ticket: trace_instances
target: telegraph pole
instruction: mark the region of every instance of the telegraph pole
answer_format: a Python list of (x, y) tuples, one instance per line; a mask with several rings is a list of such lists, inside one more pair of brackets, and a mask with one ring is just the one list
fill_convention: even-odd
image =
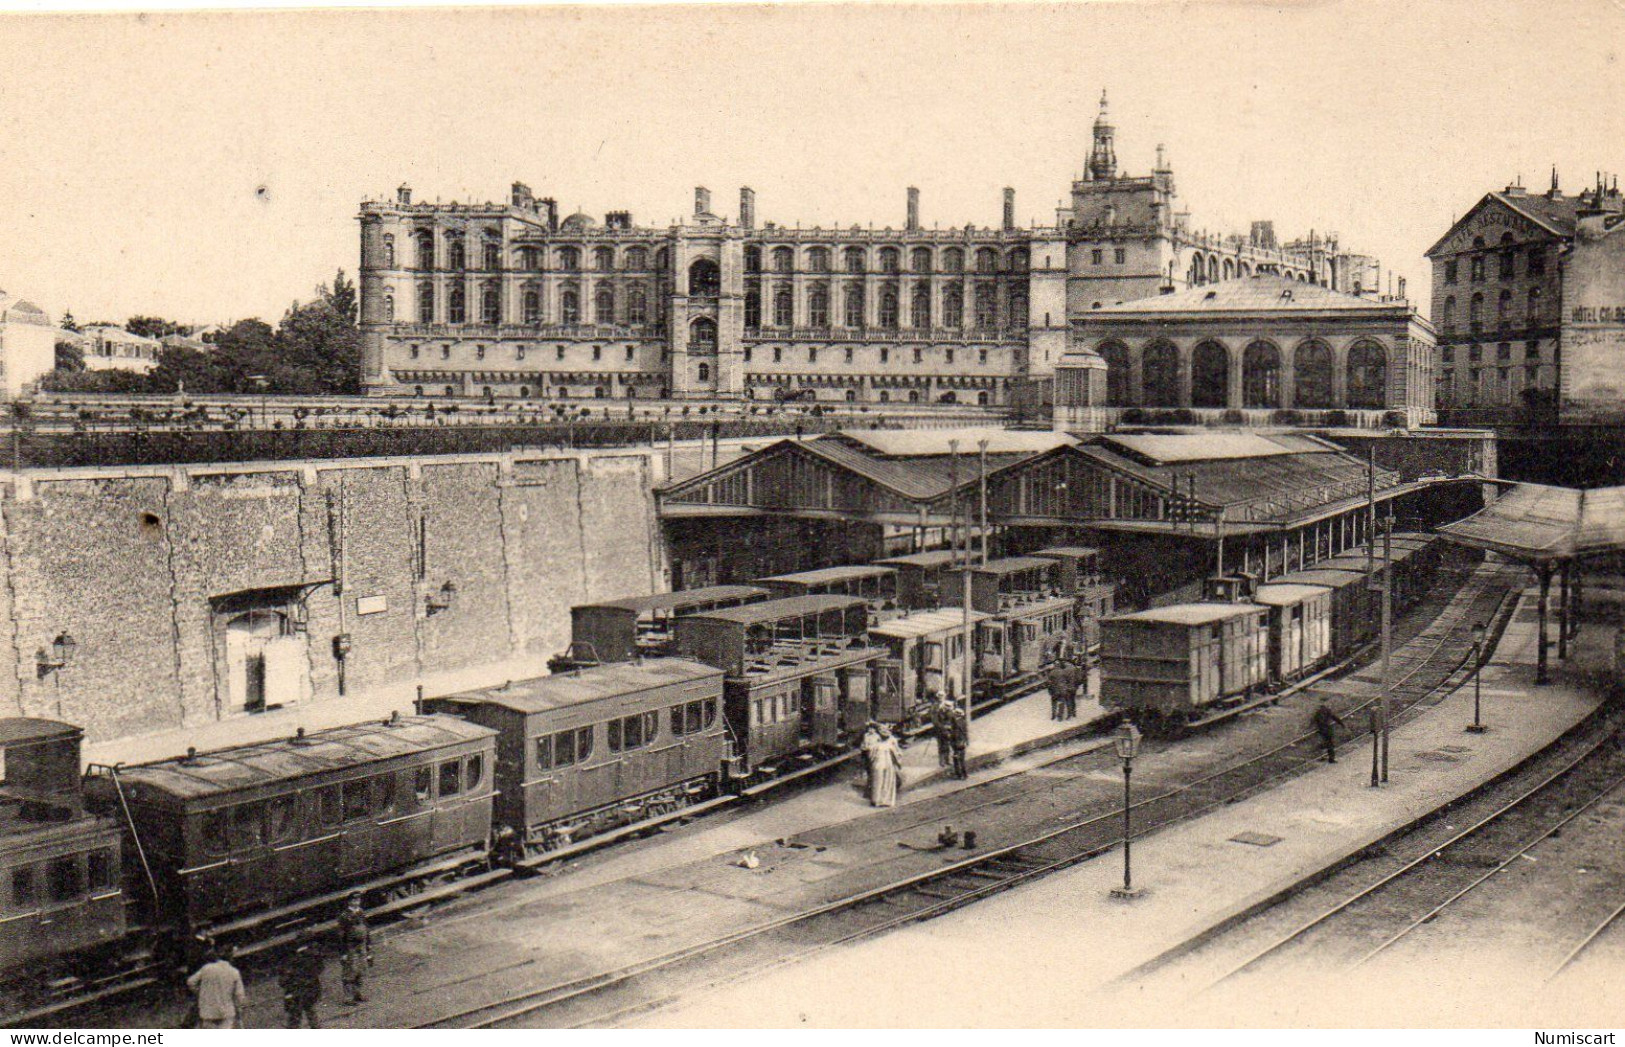
[(1392, 683), (1391, 666), (1392, 632), (1392, 557), (1391, 535), (1393, 523), (1392, 506), (1390, 502), (1384, 530), (1384, 552), (1381, 625), (1382, 631), (1382, 705), (1381, 781), (1387, 783), (1389, 776), (1389, 754), (1390, 748)]

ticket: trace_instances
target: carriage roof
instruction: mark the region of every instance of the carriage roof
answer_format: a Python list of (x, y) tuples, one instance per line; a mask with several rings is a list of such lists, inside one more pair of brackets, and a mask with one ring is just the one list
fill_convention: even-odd
[(499, 687), (474, 690), (438, 698), (437, 702), (465, 705), (493, 705), (526, 714), (539, 713), (696, 681), (722, 678), (723, 671), (689, 659), (675, 658), (655, 658), (598, 666), (574, 672), (511, 682)]

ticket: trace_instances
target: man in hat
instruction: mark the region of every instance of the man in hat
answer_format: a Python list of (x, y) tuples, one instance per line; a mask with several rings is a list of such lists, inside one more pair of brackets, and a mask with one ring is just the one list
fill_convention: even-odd
[(305, 943), (288, 956), (278, 974), (279, 984), (282, 990), (288, 1028), (298, 1028), (305, 1025), (313, 1029), (320, 1027), (316, 1011), (321, 994), (321, 978), (324, 961), (315, 944)]
[(240, 1027), (242, 1012), (246, 1006), (246, 994), (240, 973), (219, 949), (211, 947), (206, 955), (204, 964), (187, 979), (187, 985), (196, 994), (199, 1027), (205, 1029), (234, 1029)]
[(948, 767), (951, 761), (951, 724), (952, 706), (940, 692), (932, 691), (931, 696), (931, 703), (929, 714), (933, 735), (937, 744), (937, 753), (940, 767)]
[(1343, 721), (1330, 709), (1326, 699), (1322, 698), (1313, 715), (1313, 725), (1325, 750), (1327, 762), (1336, 764), (1336, 728), (1345, 726)]
[(362, 899), (360, 893), (353, 893), (348, 898), (345, 910), (339, 917), (338, 930), (342, 948), (341, 969), (343, 986), (349, 1003), (366, 1002), (362, 989), (366, 969), (372, 965), (370, 931), (362, 906)]

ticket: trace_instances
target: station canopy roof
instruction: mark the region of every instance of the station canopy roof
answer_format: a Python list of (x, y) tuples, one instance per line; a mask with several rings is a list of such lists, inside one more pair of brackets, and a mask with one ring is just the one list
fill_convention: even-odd
[(1538, 564), (1625, 551), (1625, 486), (1590, 489), (1576, 489), (1535, 484), (1517, 484), (1483, 510), (1459, 522), (1440, 527), (1438, 531), (1452, 542), (1501, 554), (1513, 559)]

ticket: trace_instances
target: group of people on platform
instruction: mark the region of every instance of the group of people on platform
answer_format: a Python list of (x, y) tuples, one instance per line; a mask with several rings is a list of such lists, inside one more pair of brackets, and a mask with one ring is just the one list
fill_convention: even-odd
[[(195, 1000), (184, 1025), (207, 1029), (242, 1029), (248, 998), (241, 973), (233, 963), (234, 949), (220, 946), (206, 937), (198, 942), (202, 952), (202, 964), (185, 981)], [(319, 1028), (317, 1006), (321, 999), (325, 959), (319, 943), (306, 942), (287, 956), (277, 972), (288, 1028)], [(352, 894), (336, 923), (341, 957), (341, 979), (348, 1004), (364, 1002), (363, 985), (366, 969), (372, 965), (371, 935), (359, 894)]]
[[(901, 749), (905, 743), (890, 726), (872, 721), (866, 725), (860, 748), (865, 760), (866, 792), (873, 807), (896, 807), (901, 781)], [(969, 739), (968, 716), (963, 706), (933, 691), (928, 710), (929, 733), (936, 740), (939, 766), (948, 768), (953, 778), (967, 778), (966, 755)]]

